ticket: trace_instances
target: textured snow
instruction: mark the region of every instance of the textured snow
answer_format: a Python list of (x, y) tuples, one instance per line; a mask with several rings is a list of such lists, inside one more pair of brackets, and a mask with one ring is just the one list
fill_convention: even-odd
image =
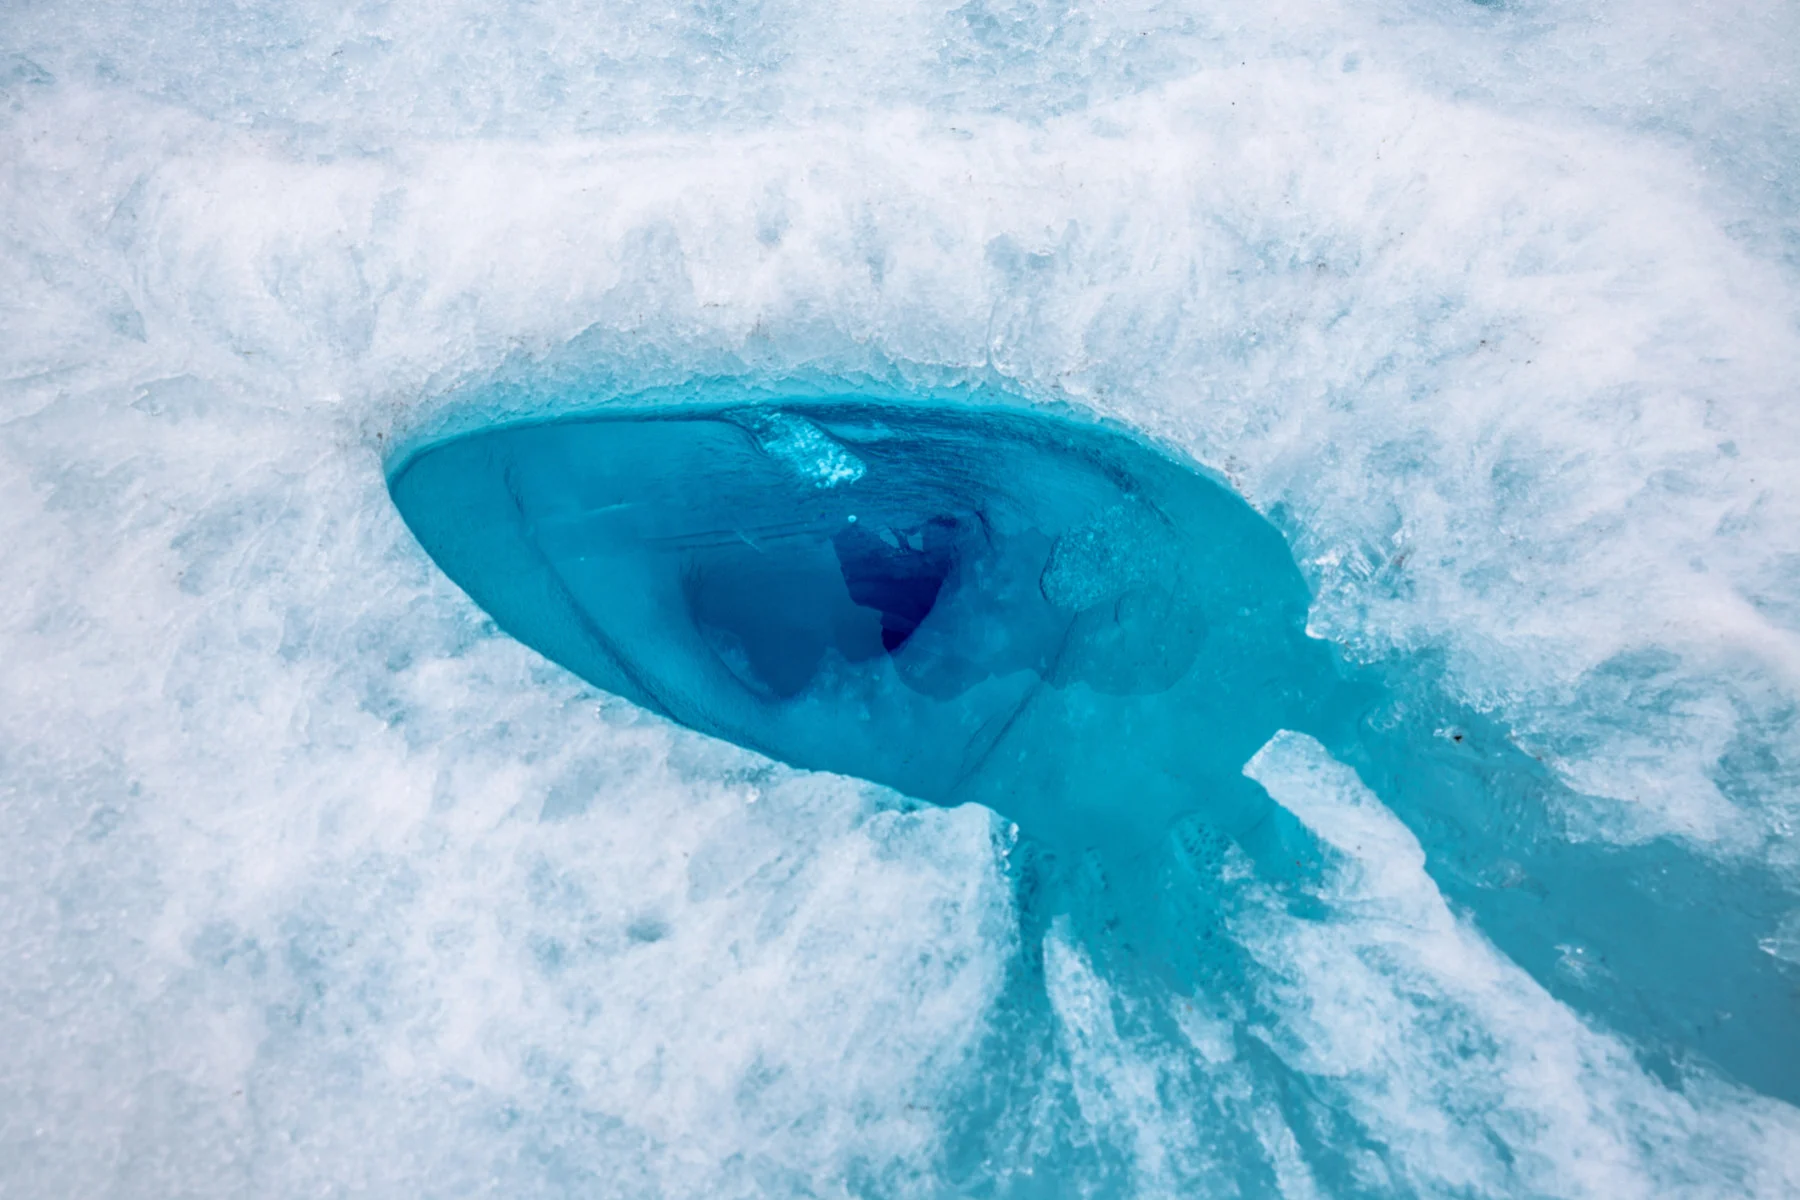
[[(591, 373), (597, 400), (703, 376), (821, 373), (937, 385), (997, 378), (1025, 396), (1127, 422), (1219, 472), (1285, 532), (1315, 593), (1311, 630), (1366, 658), (1400, 650), (1441, 659), (1447, 689), (1501, 721), (1580, 793), (1565, 836), (1619, 842), (1673, 835), (1698, 854), (1771, 865), (1800, 892), (1800, 410), (1800, 12), (1783, 3), (1251, 5), (972, 3), (963, 6), (12, 4), (0, 25), (0, 895), (0, 1190), (13, 1194), (940, 1195), (968, 1176), (973, 1126), (999, 1194), (1029, 1194), (1032, 1158), (1074, 1147), (1096, 1192), (1344, 1194), (1783, 1195), (1800, 1189), (1800, 1112), (1685, 1064), (1654, 1071), (1536, 987), (1436, 896), (1405, 827), (1313, 742), (1278, 737), (1252, 769), (1277, 800), (1343, 853), (1315, 916), (1293, 915), (1247, 883), (1217, 924), (1262, 980), (1251, 1007), (1179, 1005), (1180, 1042), (1154, 1036), (1062, 932), (1046, 934), (1040, 1034), (1011, 1040), (996, 1004), (1023, 936), (996, 863), (1007, 836), (982, 809), (915, 811), (858, 782), (796, 773), (637, 713), (504, 639), (414, 545), (384, 492), (391, 447), (460, 420), (457, 385), (549, 360)], [(1334, 1163), (1309, 1159), (1262, 1061), (1272, 1054), (1345, 1114)], [(982, 1109), (994, 1046), (1037, 1046), (1041, 1111)], [(1771, 962), (1795, 970), (1795, 916), (1764, 931)]]

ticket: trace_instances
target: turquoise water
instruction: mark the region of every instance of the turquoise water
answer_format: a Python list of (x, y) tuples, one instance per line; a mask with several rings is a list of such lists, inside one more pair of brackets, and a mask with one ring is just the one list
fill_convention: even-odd
[[(1698, 1065), (1791, 1100), (1800, 1053), (1791, 993), (1754, 938), (1784, 911), (1779, 888), (1757, 868), (1720, 866), (1665, 840), (1627, 847), (1582, 843), (1562, 828), (1568, 793), (1503, 727), (1444, 700), (1428, 658), (1356, 666), (1304, 631), (1310, 595), (1280, 530), (1220, 483), (1131, 435), (1017, 408), (856, 397), (721, 404), (699, 388), (687, 401), (479, 429), (415, 450), (391, 471), (393, 499), (435, 562), (511, 635), (594, 684), (685, 725), (801, 767), (863, 777), (923, 803), (985, 805), (1003, 818), (999, 840), (1025, 929), (1009, 1001), (1024, 1013), (1042, 1001), (1042, 932), (1064, 928), (1126, 994), (1230, 994), (1252, 1027), (1261, 997), (1228, 930), (1231, 909), (1253, 886), (1305, 918), (1335, 851), (1244, 773), (1245, 764), (1282, 729), (1310, 735), (1357, 775), (1419, 839), (1435, 886), (1497, 946), (1559, 998), (1628, 1039), (1646, 1065), (1672, 1083)], [(1293, 1076), (1290, 1119), (1317, 1171), (1357, 1144), (1354, 1121)], [(966, 1100), (968, 1174), (987, 1159), (982, 1107), (1015, 1103), (998, 1093)], [(1000, 1046), (989, 1074), (1002, 1077), (1017, 1047)]]

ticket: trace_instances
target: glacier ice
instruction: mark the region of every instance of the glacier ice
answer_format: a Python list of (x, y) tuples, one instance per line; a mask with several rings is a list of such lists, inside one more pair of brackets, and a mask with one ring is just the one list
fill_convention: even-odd
[[(1800, 496), (1796, 496), (1800, 138), (1791, 4), (1341, 4), (761, 3), (22, 3), (0, 14), (0, 727), (0, 1190), (25, 1194), (1013, 1195), (1784, 1195), (1800, 1191), (1800, 1120), (1792, 1103), (1800, 704)], [(416, 545), (389, 498), (385, 470), (416, 446), (623, 408), (706, 381), (844, 381), (885, 401), (971, 395), (1198, 463), (1270, 540), (1300, 647), (1370, 704), (1247, 744), (1243, 789), (1308, 857), (1287, 877), (1238, 841), (1184, 824), (1163, 858), (1178, 980), (1133, 974), (1091, 877), (1045, 858), (986, 806), (922, 807), (855, 777), (803, 771), (658, 718), (508, 638)], [(744, 439), (814, 468), (817, 495), (860, 487), (880, 456), (821, 443), (782, 393), (739, 397)], [(847, 551), (903, 655), (941, 560), (928, 521), (906, 586), (868, 542)], [(1054, 592), (1080, 606), (1082, 549)]]

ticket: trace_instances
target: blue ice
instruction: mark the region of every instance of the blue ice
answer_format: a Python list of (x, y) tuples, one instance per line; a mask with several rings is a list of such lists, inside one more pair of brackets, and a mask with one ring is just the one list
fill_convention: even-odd
[[(1310, 596), (1279, 528), (1206, 473), (1125, 432), (984, 397), (803, 392), (754, 396), (722, 381), (647, 403), (477, 429), (411, 450), (391, 470), (390, 492), (412, 530), (443, 570), (510, 634), (592, 683), (682, 724), (800, 767), (862, 777), (929, 804), (984, 804), (1017, 830), (1006, 860), (1026, 931), (1062, 922), (1115, 981), (1136, 991), (1237, 990), (1248, 1012), (1258, 1004), (1231, 939), (1210, 937), (1232, 900), (1221, 866), (1232, 855), (1305, 917), (1314, 880), (1333, 852), (1244, 773), (1245, 763), (1282, 729), (1308, 734), (1355, 771), (1421, 842), (1434, 884), (1502, 950), (1558, 997), (1625, 1036), (1648, 1067), (1670, 1081), (1705, 1063), (1769, 1094), (1800, 1100), (1800, 1031), (1776, 962), (1755, 943), (1786, 909), (1777, 882), (1755, 865), (1720, 865), (1665, 839), (1627, 847), (1573, 841), (1561, 827), (1564, 787), (1492, 721), (1446, 700), (1428, 658), (1355, 665), (1304, 630)], [(1295, 1113), (1314, 1162), (1330, 1161), (1344, 1116)], [(1029, 1007), (1041, 988), (1040, 939), (1025, 937), (1012, 1002)], [(1305, 1081), (1294, 1076), (1292, 1104), (1308, 1108)]]

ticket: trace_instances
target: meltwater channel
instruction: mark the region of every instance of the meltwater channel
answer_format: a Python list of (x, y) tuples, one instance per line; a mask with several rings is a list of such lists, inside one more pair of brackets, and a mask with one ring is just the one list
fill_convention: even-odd
[[(1546, 990), (1628, 1041), (1644, 1068), (1669, 1080), (1698, 1064), (1782, 1099), (1800, 1100), (1800, 1035), (1777, 961), (1757, 949), (1756, 932), (1781, 919), (1783, 894), (1759, 866), (1702, 858), (1670, 839), (1615, 846), (1565, 836), (1566, 787), (1493, 721), (1447, 700), (1429, 656), (1355, 665), (1304, 629), (1310, 596), (1281, 531), (1219, 480), (1130, 432), (992, 397), (744, 387), (718, 380), (571, 415), (481, 427), (404, 451), (391, 465), (391, 496), (431, 557), (510, 634), (590, 682), (680, 723), (796, 766), (860, 777), (931, 805), (985, 804), (1013, 827), (1004, 865), (1024, 933), (1005, 1002), (1021, 1011), (1042, 1005), (1044, 931), (1061, 930), (1126, 994), (1222, 993), (1250, 1017), (1265, 1000), (1246, 981), (1244, 950), (1220, 931), (1234, 896), (1255, 885), (1304, 921), (1338, 848), (1268, 794), (1254, 776), (1260, 751), (1298, 739), (1347, 767), (1408, 827), (1441, 894)], [(1283, 1102), (1309, 1162), (1345, 1187), (1356, 1125), (1290, 1071)], [(972, 1105), (965, 1173), (980, 1175), (981, 1104)], [(1573, 946), (1596, 970), (1568, 970)], [(1131, 1019), (1167, 1020), (1150, 1004)]]

